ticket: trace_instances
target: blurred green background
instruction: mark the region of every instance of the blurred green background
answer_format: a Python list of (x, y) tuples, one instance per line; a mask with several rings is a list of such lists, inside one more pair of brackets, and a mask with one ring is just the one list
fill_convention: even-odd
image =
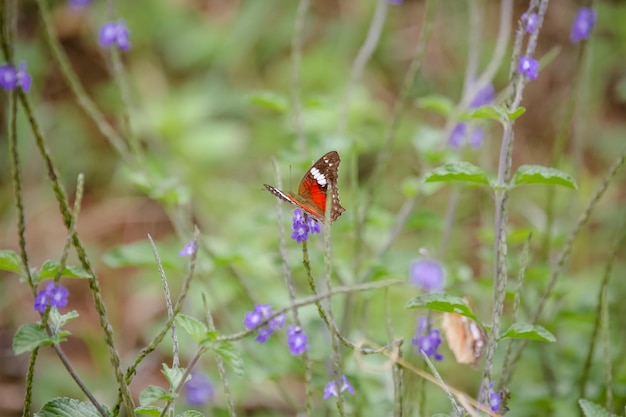
[[(502, 129), (492, 124), (481, 150), (449, 150), (442, 116), (416, 106), (418, 97), (440, 95), (460, 99), (468, 49), (468, 5), (454, 0), (437, 1), (431, 38), (391, 150), (391, 163), (378, 182), (362, 242), (355, 242), (355, 225), (376, 156), (386, 145), (384, 137), (420, 32), (425, 4), (420, 0), (389, 7), (382, 38), (361, 79), (354, 85), (345, 134), (339, 134), (339, 118), (352, 63), (367, 34), (375, 3), (361, 0), (315, 1), (306, 17), (300, 79), (306, 152), (298, 148), (294, 123), (291, 45), (298, 2), (273, 0), (212, 1), (167, 1), (117, 2), (115, 12), (130, 28), (132, 49), (123, 55), (133, 94), (131, 116), (146, 158), (142, 173), (125, 164), (78, 106), (44, 42), (36, 4), (21, 1), (16, 57), (27, 62), (34, 82), (30, 97), (66, 190), (72, 196), (79, 172), (85, 174), (85, 193), (78, 228), (100, 280), (125, 367), (165, 321), (166, 311), (159, 276), (147, 242), (148, 232), (156, 240), (175, 296), (188, 266), (177, 254), (190, 237), (191, 224), (198, 224), (205, 248), (185, 313), (204, 318), (201, 293), (206, 294), (220, 334), (242, 331), (243, 314), (259, 302), (281, 307), (289, 304), (280, 257), (275, 199), (261, 187), (263, 183), (276, 184), (271, 158), (276, 158), (284, 188), (294, 190), (307, 167), (324, 153), (336, 149), (342, 156), (338, 185), (345, 212), (333, 226), (334, 282), (352, 284), (363, 271), (373, 270), (372, 279), (407, 278), (409, 264), (423, 248), (446, 265), (448, 294), (471, 296), (479, 318), (488, 323), (491, 314), (493, 249), (493, 199), (486, 189), (422, 184), (419, 176), (447, 161), (465, 159), (495, 173)], [(551, 1), (540, 35), (536, 58), (557, 52), (523, 93), (526, 112), (515, 124), (514, 164), (552, 164), (553, 148), (572, 93), (578, 96), (564, 151), (556, 167), (574, 176), (580, 188), (576, 191), (533, 186), (515, 189), (511, 195), (509, 250), (512, 276), (516, 273), (523, 240), (533, 232), (532, 258), (523, 292), (523, 311), (532, 311), (549, 277), (549, 265), (610, 165), (624, 148), (626, 119), (626, 3), (613, 1), (595, 2), (599, 19), (582, 61), (579, 44), (569, 44), (570, 26), (580, 3)], [(625, 174), (619, 173), (580, 235), (566, 273), (561, 277), (545, 325), (558, 339), (557, 344), (530, 344), (511, 384), (510, 415), (572, 415), (577, 409), (580, 376), (590, 341), (599, 284), (617, 233), (624, 227)], [(288, 354), (283, 333), (262, 346), (248, 339), (235, 344), (244, 353), (246, 377), (230, 376), (236, 403), (243, 416), (295, 415), (304, 401), (302, 362)], [(106, 56), (97, 43), (98, 26), (109, 20), (107, 6), (99, 2), (78, 13), (59, 1), (51, 3), (55, 30), (85, 88), (110, 121), (122, 130), (122, 101)], [(27, 226), (27, 249), (32, 267), (60, 257), (66, 235), (45, 169), (22, 113), (18, 132)], [(110, 404), (117, 392), (86, 281), (63, 280), (71, 291), (69, 307), (82, 315), (68, 326), (73, 335), (63, 347), (98, 399)], [(0, 415), (20, 415), (28, 355), (14, 357), (9, 346), (18, 325), (36, 319), (29, 290), (11, 273), (0, 278)], [(346, 350), (345, 371), (358, 392), (348, 399), (350, 416), (390, 415), (393, 396), (390, 372), (370, 372)], [(620, 281), (625, 270), (623, 256), (616, 261), (610, 293), (615, 406), (618, 411), (626, 404), (624, 329), (626, 287)], [(0, 248), (17, 250), (16, 216), (11, 181), (4, 110), (0, 120)], [(359, 294), (350, 338), (386, 343), (383, 290)], [(36, 368), (35, 409), (54, 396), (82, 397), (49, 349), (44, 349)], [(331, 373), (329, 336), (313, 307), (301, 310), (316, 367), (313, 382), (318, 391), (316, 406), (322, 416), (321, 392)], [(422, 365), (409, 346), (418, 312), (403, 307), (419, 290), (408, 287), (389, 290), (394, 335), (404, 336), (407, 359)], [(441, 375), (447, 383), (475, 397), (482, 370), (456, 364), (445, 346)], [(171, 341), (167, 341), (141, 365), (131, 387), (136, 395), (150, 383), (165, 386), (160, 363), (171, 362)], [(480, 64), (483, 69), (491, 58), (498, 29), (499, 4), (484, 1)], [(415, 198), (418, 202), (390, 251), (377, 258), (403, 204)], [(298, 245), (288, 239), (288, 257), (301, 297), (309, 295)], [(207, 356), (200, 366), (217, 383), (217, 398), (204, 412), (227, 415), (215, 362)], [(596, 354), (587, 396), (602, 403), (606, 395), (600, 354)], [(451, 195), (458, 191), (458, 206), (449, 244), (442, 250), (445, 215)], [(442, 391), (429, 385), (427, 414), (450, 409)], [(324, 277), (322, 240), (315, 236), (309, 248), (315, 275)], [(545, 246), (547, 194), (556, 193), (552, 240)], [(508, 83), (510, 53), (493, 82), (499, 93)], [(418, 400), (415, 378), (408, 378), (406, 401)], [(191, 340), (181, 336), (183, 364), (193, 351)], [(515, 2), (515, 20), (525, 11), (526, 2)], [(337, 297), (334, 307), (341, 318), (344, 297)], [(289, 207), (283, 206), (284, 226), (289, 231)], [(382, 363), (383, 358), (367, 358), (368, 366)]]

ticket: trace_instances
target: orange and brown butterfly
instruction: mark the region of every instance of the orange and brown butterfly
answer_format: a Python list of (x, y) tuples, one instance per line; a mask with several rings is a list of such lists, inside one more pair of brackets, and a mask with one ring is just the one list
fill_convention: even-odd
[[(485, 331), (473, 320), (468, 317), (454, 313), (443, 313), (442, 326), (450, 349), (453, 353), (458, 363), (476, 366), (480, 360), (483, 350), (486, 345), (487, 340)], [(465, 301), (470, 304), (468, 298), (464, 297)]]
[(263, 184), (265, 188), (277, 197), (294, 205), (301, 208), (310, 216), (316, 220), (324, 222), (327, 203), (328, 186), (331, 187), (330, 223), (334, 222), (345, 210), (340, 204), (339, 199), (337, 186), (338, 174), (338, 168), (341, 161), (339, 155), (336, 151), (330, 151), (319, 159), (307, 172), (302, 179), (298, 189), (298, 193), (285, 192), (267, 184)]

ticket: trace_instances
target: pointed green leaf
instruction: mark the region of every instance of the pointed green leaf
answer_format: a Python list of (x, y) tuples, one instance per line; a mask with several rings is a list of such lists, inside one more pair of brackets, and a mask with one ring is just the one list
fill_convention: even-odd
[(525, 113), (526, 109), (523, 107), (518, 107), (515, 111), (511, 111), (507, 112), (507, 115), (510, 120), (513, 121), (520, 117)]
[(585, 416), (586, 417), (616, 417), (616, 415), (607, 410), (600, 405), (584, 399), (579, 399), (579, 404)]
[[(40, 269), (39, 274), (40, 279), (52, 278), (56, 277), (57, 272), (60, 266), (59, 262), (51, 260), (46, 260), (42, 265)], [(76, 266), (65, 266), (63, 270), (61, 275), (62, 277), (77, 278), (83, 278), (88, 279), (92, 277), (87, 271), (80, 267)]]
[(454, 107), (454, 103), (448, 97), (436, 95), (429, 96), (423, 97), (417, 100), (417, 106), (421, 108), (432, 110), (445, 116), (450, 115)]
[[(35, 417), (101, 417), (101, 415), (91, 402), (87, 402), (81, 401), (74, 399), (58, 397), (49, 401), (43, 405), (39, 412), (35, 413)], [(103, 406), (106, 412), (110, 414), (110, 410)]]
[[(163, 369), (162, 372), (166, 378), (170, 385), (170, 387), (174, 388), (178, 387), (186, 370), (185, 368), (179, 368), (177, 367), (173, 368), (169, 368), (165, 363), (162, 365)], [(192, 377), (189, 374), (184, 382), (186, 382)]]
[(575, 181), (571, 176), (556, 169), (537, 165), (524, 165), (519, 167), (513, 179), (513, 185), (532, 184), (551, 184), (558, 185), (573, 189), (578, 189)]
[(209, 338), (209, 331), (206, 325), (198, 320), (190, 316), (181, 313), (176, 316), (176, 324), (179, 326), (193, 338), (196, 343), (200, 344), (208, 338)]
[(405, 307), (406, 308), (410, 308), (425, 307), (434, 311), (455, 313), (469, 318), (479, 323), (479, 321), (463, 298), (451, 296), (440, 292), (438, 293), (431, 293), (423, 294), (409, 301)]
[(556, 342), (556, 338), (548, 330), (541, 326), (527, 323), (516, 323), (501, 334), (500, 339), (514, 338), (548, 342)]
[(45, 344), (51, 344), (53, 343), (44, 329), (42, 329), (40, 325), (35, 323), (28, 323), (20, 326), (17, 331), (13, 339), (13, 351), (16, 356), (22, 353), (32, 351), (36, 348)]
[(464, 181), (482, 184), (489, 185), (489, 181), (484, 172), (478, 167), (468, 162), (457, 162), (455, 163), (449, 163), (434, 169), (425, 176), (425, 182), (460, 181)]
[(204, 414), (196, 410), (187, 410), (182, 413), (183, 414), (179, 414), (175, 417), (204, 417)]
[(50, 326), (55, 333), (57, 332), (69, 321), (79, 317), (78, 311), (74, 310), (64, 314), (60, 314), (57, 308), (50, 308), (49, 320), (48, 322)]
[(486, 105), (487, 106), (482, 106), (475, 110), (470, 115), (471, 119), (483, 119), (499, 121), (503, 120), (505, 114), (503, 110), (500, 106)]
[(169, 399), (170, 397), (166, 391), (166, 390), (161, 387), (155, 386), (150, 384), (147, 388), (142, 391), (139, 397), (139, 401), (141, 406), (147, 406), (155, 402)]
[(239, 351), (229, 342), (207, 342), (203, 344), (203, 345), (220, 356), (227, 365), (230, 366), (237, 375), (242, 376), (244, 373), (243, 365), (243, 361)]
[(160, 417), (162, 412), (162, 407), (150, 406), (143, 406), (139, 407), (135, 407), (135, 413), (138, 415), (143, 415), (153, 417)]
[(285, 113), (289, 108), (289, 103), (287, 99), (283, 96), (275, 92), (269, 91), (258, 91), (260, 92), (255, 92), (249, 95), (248, 99), (251, 104), (271, 110), (281, 113)]
[(13, 251), (9, 250), (0, 250), (0, 270), (18, 273), (22, 273), (21, 261), (17, 253)]

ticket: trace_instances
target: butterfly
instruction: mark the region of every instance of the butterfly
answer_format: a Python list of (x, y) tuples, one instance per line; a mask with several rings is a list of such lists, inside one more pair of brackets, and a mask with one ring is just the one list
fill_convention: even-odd
[(484, 331), (474, 320), (456, 313), (443, 313), (442, 325), (449, 347), (453, 353), (458, 363), (476, 366), (481, 358), (483, 349), (486, 345), (487, 339)]
[(310, 216), (318, 221), (324, 221), (327, 202), (328, 185), (332, 186), (330, 213), (330, 223), (334, 222), (345, 210), (341, 205), (339, 201), (337, 185), (338, 175), (338, 168), (341, 161), (339, 155), (336, 151), (331, 151), (322, 156), (308, 171), (301, 180), (297, 193), (285, 192), (265, 183), (264, 187), (273, 194), (281, 199), (301, 208)]

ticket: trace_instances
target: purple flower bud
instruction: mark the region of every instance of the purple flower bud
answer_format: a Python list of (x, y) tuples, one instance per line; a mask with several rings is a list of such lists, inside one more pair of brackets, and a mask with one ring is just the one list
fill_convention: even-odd
[(345, 375), (342, 375), (341, 381), (337, 380), (332, 380), (325, 386), (323, 399), (326, 400), (333, 396), (338, 397), (337, 387), (339, 386), (342, 393), (347, 390), (352, 394), (356, 393), (355, 392), (354, 388), (350, 385)]
[(489, 387), (489, 405), (492, 411), (497, 413), (500, 409), (502, 400), (501, 397), (500, 393), (494, 391), (493, 386), (494, 388), (494, 383), (492, 382)]
[(118, 22), (108, 22), (102, 25), (99, 35), (100, 44), (104, 47), (108, 47), (116, 45), (120, 50), (125, 51), (130, 49), (129, 32), (123, 20)]
[(301, 354), (310, 349), (307, 336), (301, 328), (292, 324), (287, 330), (287, 341), (290, 351), (293, 356)]
[(538, 16), (536, 13), (532, 13), (528, 16), (525, 12), (522, 16), (522, 19), (525, 20), (526, 25), (525, 30), (527, 33), (532, 34), (535, 30), (538, 18)]
[(180, 252), (179, 250), (179, 256), (192, 256), (196, 248), (194, 241), (190, 241)]
[(7, 64), (0, 66), (0, 86), (5, 90), (11, 90), (16, 87), (17, 79), (17, 74), (15, 70), (12, 66)]
[(571, 42), (575, 43), (589, 38), (591, 31), (595, 24), (597, 19), (597, 14), (594, 10), (590, 8), (583, 7), (579, 9), (573, 23), (572, 28), (570, 35)]

